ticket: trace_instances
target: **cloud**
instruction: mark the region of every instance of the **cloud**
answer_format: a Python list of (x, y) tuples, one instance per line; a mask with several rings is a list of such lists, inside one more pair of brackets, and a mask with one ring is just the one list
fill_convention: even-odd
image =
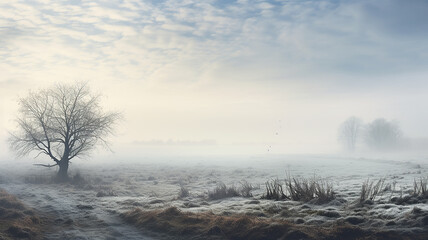
[[(355, 106), (362, 102), (358, 94), (364, 93), (365, 103), (397, 95), (404, 91), (408, 94), (425, 89), (428, 59), (426, 1), (370, 0), (270, 1), (264, 0), (214, 1), (179, 0), (169, 1), (142, 1), (138, 0), (84, 1), (23, 0), (0, 3), (0, 91), (10, 97), (30, 88), (39, 88), (55, 82), (67, 82), (88, 79), (95, 88), (115, 98), (108, 104), (126, 109), (137, 120), (128, 127), (141, 130), (126, 134), (124, 138), (137, 139), (146, 132), (150, 132), (148, 139), (155, 138), (192, 139), (193, 132), (201, 139), (216, 139), (223, 142), (231, 132), (244, 138), (260, 137), (263, 142), (265, 126), (257, 130), (258, 124), (269, 124), (267, 117), (283, 116), (293, 119), (293, 114), (309, 119), (315, 119), (314, 113), (338, 116), (329, 106), (338, 101), (348, 110), (347, 104)], [(170, 127), (161, 133), (148, 126), (138, 126), (144, 119), (150, 118), (153, 126), (173, 115)], [(378, 103), (367, 110), (359, 105), (357, 110), (371, 116), (386, 103)], [(304, 102), (326, 96), (333, 98), (320, 106)], [(297, 134), (303, 127), (300, 118), (294, 117), (297, 127), (289, 127)], [(176, 128), (178, 118), (183, 115), (175, 109), (186, 109), (186, 115), (181, 120), (183, 128)], [(354, 100), (346, 102), (342, 94), (351, 94)], [(187, 128), (194, 129), (192, 133), (183, 131)], [(313, 129), (320, 129), (318, 124), (314, 124)], [(324, 113), (314, 111), (322, 108)], [(19, 84), (11, 84), (19, 79)], [(11, 107), (6, 114), (13, 112)]]
[[(251, 72), (273, 66), (272, 79), (252, 77), (253, 81), (279, 80), (287, 82), (297, 78), (308, 81), (321, 75), (336, 76), (356, 75), (368, 77), (410, 71), (423, 71), (428, 58), (424, 40), (427, 32), (425, 11), (427, 4), (423, 1), (404, 2), (400, 1), (256, 1), (219, 2), (179, 1), (151, 2), (129, 1), (89, 2), (26, 1), (19, 3), (3, 4), (1, 9), (4, 26), (1, 30), (3, 47), (0, 53), (21, 70), (31, 62), (26, 75), (30, 78), (30, 71), (38, 70), (43, 71), (48, 67), (61, 68), (72, 63), (75, 69), (91, 69), (104, 72), (111, 76), (126, 76), (125, 80), (136, 81), (155, 78), (165, 68), (180, 68), (187, 72), (211, 64), (218, 66), (232, 64), (241, 70), (248, 69), (249, 75), (258, 76)], [(193, 76), (186, 75), (175, 81), (206, 81), (206, 73), (196, 70)], [(15, 42), (7, 39), (21, 39)]]
[(380, 1), (366, 1), (360, 6), (362, 14), (362, 18), (364, 18), (367, 23), (373, 23), (369, 25), (372, 29), (389, 35), (393, 37), (399, 37), (400, 39), (413, 38), (422, 38), (428, 36), (428, 27), (426, 23), (428, 20), (428, 15), (426, 14), (428, 10), (428, 2), (421, 0), (407, 1), (391, 0), (389, 1), (384, 0)]
[(30, 82), (46, 82), (95, 79), (95, 81), (122, 81), (155, 84), (180, 83), (184, 85), (202, 84), (221, 85), (232, 81), (244, 84), (248, 82), (282, 82), (284, 86), (299, 84), (320, 84), (341, 85), (345, 88), (357, 78), (359, 85), (363, 87), (388, 75), (393, 76), (416, 72), (425, 72), (428, 56), (428, 47), (425, 42), (427, 32), (425, 10), (428, 6), (425, 1), (298, 1), (166, 1), (131, 1), (28, 1), (4, 3), (0, 6), (1, 39), (0, 56), (4, 60), (0, 64), (5, 79), (19, 79)]

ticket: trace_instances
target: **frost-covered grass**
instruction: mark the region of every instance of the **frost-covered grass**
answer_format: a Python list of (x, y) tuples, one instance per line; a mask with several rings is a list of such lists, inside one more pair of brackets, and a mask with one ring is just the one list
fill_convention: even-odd
[(336, 198), (334, 193), (332, 184), (323, 179), (316, 177), (309, 178), (299, 177), (293, 177), (288, 175), (283, 185), (279, 179), (268, 180), (266, 183), (266, 192), (262, 198), (272, 200), (291, 200), (295, 201), (308, 202), (314, 200), (316, 203), (321, 204), (326, 203)]
[(212, 191), (208, 191), (208, 198), (211, 200), (215, 200), (234, 197), (240, 196), (239, 191), (235, 186), (225, 186), (227, 185), (223, 183), (219, 183)]
[(244, 180), (240, 182), (241, 186), (240, 190), (240, 194), (241, 196), (246, 198), (253, 197), (252, 193), (251, 193), (255, 188), (252, 184), (245, 180)]
[(186, 188), (183, 184), (182, 186), (181, 184), (180, 189), (178, 196), (179, 198), (183, 198), (188, 197), (190, 196), (190, 192), (187, 187)]
[(262, 198), (270, 200), (274, 200), (278, 201), (280, 200), (287, 199), (287, 197), (284, 192), (283, 187), (280, 180), (278, 179), (272, 179), (274, 180), (269, 180), (265, 183), (266, 187), (266, 191), (265, 195), (262, 196)]
[(15, 197), (0, 189), (0, 239), (8, 240), (17, 239), (42, 239), (41, 233), (47, 229), (46, 220), (42, 220), (34, 211), (30, 209), (26, 206), (19, 200)]
[(415, 178), (413, 186), (413, 195), (416, 196), (420, 196), (426, 198), (428, 198), (428, 177), (420, 177), (417, 181)]
[(325, 180), (318, 177), (306, 178), (300, 177), (302, 178), (292, 177), (289, 175), (287, 179), (285, 184), (287, 191), (289, 195), (289, 199), (296, 201), (309, 202), (307, 201), (316, 200), (315, 203), (321, 204), (326, 203), (334, 199), (335, 199), (335, 192), (333, 191), (333, 187), (331, 183)]
[(253, 196), (251, 192), (252, 191), (254, 190), (254, 186), (250, 183), (244, 180), (240, 182), (240, 187), (235, 187), (234, 185), (230, 186), (225, 186), (227, 185), (222, 182), (218, 183), (216, 187), (212, 190), (208, 190), (208, 199), (211, 200), (216, 200), (234, 197), (241, 197), (248, 198)]
[[(121, 213), (131, 211), (136, 207), (149, 211), (160, 212), (169, 207), (174, 207), (182, 212), (198, 214), (211, 213), (217, 216), (246, 216), (250, 218), (265, 219), (274, 224), (284, 221), (296, 226), (317, 227), (332, 229), (336, 226), (351, 225), (353, 233), (372, 231), (389, 231), (418, 233), (426, 228), (428, 220), (428, 201), (421, 197), (415, 197), (415, 193), (424, 193), (424, 186), (419, 179), (428, 175), (428, 165), (421, 161), (414, 163), (410, 161), (393, 161), (378, 159), (329, 159), (293, 156), (288, 159), (271, 160), (261, 158), (234, 164), (231, 160), (226, 163), (204, 161), (182, 164), (178, 162), (118, 163), (103, 163), (101, 167), (97, 163), (86, 162), (73, 165), (70, 176), (74, 176), (77, 169), (81, 173), (74, 184), (43, 184), (43, 176), (55, 175), (55, 169), (42, 169), (36, 168), (27, 170), (35, 181), (24, 181), (25, 173), (4, 168), (0, 172), (4, 180), (0, 185), (36, 206), (55, 213), (61, 213), (64, 222), (58, 225), (76, 234), (80, 233), (90, 238), (109, 238), (115, 235), (117, 239), (141, 239), (140, 232), (130, 226), (118, 221), (116, 217)], [(373, 202), (369, 204), (353, 204), (359, 201), (363, 183), (367, 179), (375, 179), (371, 185), (369, 181), (365, 190), (364, 199), (372, 198), (369, 188), (378, 190)], [(97, 198), (97, 193), (102, 190), (114, 192)], [(376, 187), (379, 178), (384, 178), (383, 187)], [(98, 236), (93, 233), (94, 228), (100, 229), (102, 235)], [(75, 224), (65, 225), (66, 219), (71, 219)], [(288, 179), (286, 172), (293, 176)], [(313, 178), (314, 174), (323, 178)], [(328, 200), (318, 202), (318, 198)], [(86, 207), (81, 209), (76, 206)], [(117, 230), (118, 226), (123, 230)]]
[(385, 183), (385, 179), (381, 177), (378, 181), (367, 179), (362, 185), (359, 199), (359, 203), (363, 203), (368, 200), (373, 201), (375, 201), (376, 197), (381, 197), (381, 196), (385, 191), (384, 192), (385, 188), (384, 189)]
[[(234, 239), (238, 240), (243, 239), (278, 239), (285, 235), (291, 228), (291, 224), (283, 221), (272, 224), (269, 220), (246, 216), (237, 215), (231, 216), (220, 216), (209, 212), (205, 213), (194, 213), (182, 211), (174, 207), (169, 208), (149, 211), (144, 211), (138, 208), (121, 215), (128, 222), (144, 229), (149, 229), (153, 231), (165, 232), (183, 239), (187, 237), (193, 239)], [(298, 234), (302, 237), (309, 237), (306, 233), (299, 231)]]
[(359, 228), (348, 223), (332, 226), (327, 228), (318, 226), (313, 226), (301, 225), (278, 219), (261, 218), (237, 214), (229, 215), (218, 215), (211, 212), (203, 212), (196, 213), (183, 211), (175, 207), (168, 207), (170, 208), (151, 210), (144, 210), (137, 208), (121, 214), (122, 218), (129, 223), (134, 225), (144, 230), (166, 233), (180, 239), (192, 239), (196, 240), (203, 239), (210, 239), (263, 240), (285, 239), (296, 240), (300, 239), (313, 240), (354, 239), (379, 240), (404, 239), (422, 240), (426, 238), (427, 234), (423, 233), (414, 233), (408, 234), (390, 231), (384, 231), (380, 230), (376, 231)]

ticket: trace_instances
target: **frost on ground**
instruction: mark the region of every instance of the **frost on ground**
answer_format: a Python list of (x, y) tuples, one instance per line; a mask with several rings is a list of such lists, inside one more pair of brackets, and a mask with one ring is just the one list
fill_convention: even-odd
[(15, 197), (0, 189), (0, 239), (4, 240), (21, 238), (34, 239), (43, 239), (43, 233), (48, 230), (51, 222), (49, 218), (45, 216), (40, 216), (38, 212), (30, 208), (25, 205)]
[[(341, 236), (337, 239), (346, 239), (380, 237), (379, 232), (386, 234), (384, 239), (405, 239), (405, 235), (413, 239), (426, 239), (428, 226), (428, 209), (426, 198), (411, 197), (414, 190), (414, 180), (423, 179), (428, 176), (428, 160), (420, 158), (416, 160), (399, 160), (303, 156), (288, 156), (273, 158), (255, 158), (232, 161), (221, 159), (183, 160), (172, 161), (172, 159), (149, 162), (121, 162), (104, 164), (100, 167), (95, 163), (80, 163), (72, 168), (73, 181), (68, 184), (52, 184), (48, 176), (55, 175), (55, 169), (32, 168), (25, 172), (3, 167), (0, 187), (17, 196), (29, 205), (55, 217), (56, 226), (46, 237), (50, 239), (148, 239), (181, 238), (220, 239), (228, 236), (222, 234), (229, 231), (220, 224), (212, 224), (211, 220), (229, 223), (238, 217), (241, 229), (249, 226), (244, 223), (260, 223), (252, 233), (253, 239), (265, 239), (264, 231), (270, 232), (272, 239), (289, 234), (296, 234), (294, 239)], [(266, 181), (277, 179), (285, 187), (286, 175), (304, 179), (318, 176), (330, 184), (335, 192), (335, 199), (321, 203), (314, 201), (303, 202), (284, 199), (278, 201), (266, 199)], [(360, 200), (363, 182), (376, 184), (380, 178), (384, 181), (376, 196)], [(180, 226), (173, 227), (179, 217), (183, 218), (185, 228), (180, 230)], [(199, 226), (204, 221), (211, 223), (210, 228)], [(167, 223), (161, 216), (169, 214)], [(157, 220), (164, 221), (159, 225), (152, 222)], [(146, 216), (152, 216), (148, 222), (144, 220)], [(240, 239), (236, 235), (229, 238)], [(247, 234), (243, 239), (250, 238)]]

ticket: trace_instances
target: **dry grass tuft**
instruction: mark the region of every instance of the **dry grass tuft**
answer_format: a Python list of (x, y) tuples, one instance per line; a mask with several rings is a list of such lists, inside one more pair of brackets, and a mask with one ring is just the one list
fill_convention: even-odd
[(322, 179), (315, 176), (309, 179), (301, 177), (301, 178), (292, 177), (288, 174), (285, 185), (290, 199), (297, 201), (307, 202), (310, 201), (315, 200), (315, 203), (321, 204), (326, 203), (334, 199), (335, 199), (335, 193), (333, 190), (332, 184)]
[(178, 194), (178, 196), (181, 200), (181, 198), (185, 198), (190, 196), (190, 192), (189, 192), (188, 188), (183, 185), (181, 185), (180, 188), (180, 190)]
[(424, 198), (428, 198), (428, 177), (422, 177), (418, 180), (414, 179), (414, 185), (413, 196), (421, 197)]
[(381, 197), (383, 193), (385, 188), (384, 187), (385, 180), (386, 179), (382, 178), (377, 181), (368, 179), (362, 184), (362, 186), (359, 201), (359, 203), (364, 203), (366, 200), (375, 201), (376, 197)]
[(240, 196), (239, 192), (237, 188), (233, 186), (228, 187), (223, 183), (219, 183), (213, 191), (209, 191), (208, 194), (208, 198), (211, 200), (215, 200), (227, 198)]
[(253, 197), (253, 196), (251, 192), (251, 191), (255, 189), (255, 187), (253, 185), (246, 181), (243, 181), (239, 184), (241, 184), (240, 193), (242, 197)]
[(334, 199), (335, 199), (335, 193), (331, 184), (325, 180), (315, 177), (309, 179), (301, 177), (301, 178), (292, 177), (288, 175), (285, 181), (284, 189), (281, 182), (277, 179), (266, 182), (266, 194), (262, 197), (266, 199), (279, 200), (289, 199), (290, 200), (306, 202), (310, 201), (314, 201), (314, 203), (321, 204), (326, 203)]
[(251, 191), (255, 189), (253, 185), (246, 181), (242, 181), (241, 183), (241, 187), (237, 188), (234, 186), (227, 186), (223, 183), (219, 183), (213, 191), (209, 191), (208, 194), (208, 198), (211, 200), (215, 200), (233, 197), (239, 197), (237, 196), (244, 197), (251, 197), (253, 196), (251, 192)]
[(9, 209), (20, 210), (24, 210), (26, 209), (24, 205), (14, 196), (7, 194), (5, 191), (1, 190), (0, 191), (0, 205), (2, 208)]
[(319, 180), (314, 182), (315, 186), (315, 194), (318, 203), (326, 203), (336, 198), (336, 196), (331, 183), (326, 181), (326, 180), (319, 179)]
[(37, 216), (33, 211), (29, 209), (23, 204), (15, 197), (9, 194), (3, 190), (0, 190), (0, 239), (16, 239), (20, 238), (31, 239), (42, 239), (41, 234), (46, 227), (43, 223), (42, 219)]
[(285, 199), (290, 199), (284, 193), (282, 185), (279, 180), (280, 179), (274, 179), (266, 182), (266, 194), (261, 197), (267, 199), (271, 200), (275, 200), (277, 201)]

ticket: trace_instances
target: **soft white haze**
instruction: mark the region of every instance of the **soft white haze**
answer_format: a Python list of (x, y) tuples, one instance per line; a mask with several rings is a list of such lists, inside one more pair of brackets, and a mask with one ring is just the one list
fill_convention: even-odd
[(104, 95), (103, 101), (105, 110), (121, 110), (125, 117), (111, 143), (116, 155), (136, 156), (152, 154), (214, 154), (321, 153), (338, 151), (337, 129), (341, 122), (353, 114), (367, 122), (379, 117), (398, 120), (406, 137), (428, 137), (428, 24), (428, 2), (422, 0), (332, 1), (224, 1), (154, 1), (132, 0), (86, 1), (82, 0), (56, 1), (43, 0), (25, 1), (10, 0), (0, 2), (0, 157), (9, 156), (6, 140), (9, 131), (14, 129), (14, 119), (18, 108), (17, 99), (26, 95), (28, 91), (48, 87), (58, 82), (88, 81), (92, 90)]

